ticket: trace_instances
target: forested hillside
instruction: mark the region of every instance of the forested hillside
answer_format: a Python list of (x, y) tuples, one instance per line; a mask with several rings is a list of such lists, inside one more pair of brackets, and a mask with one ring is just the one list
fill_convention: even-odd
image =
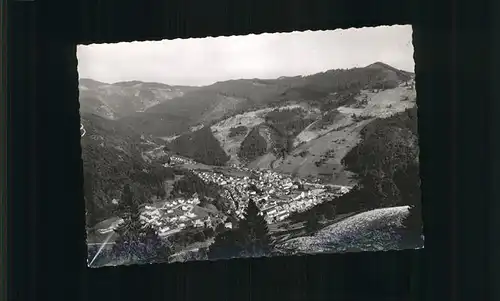
[(203, 127), (201, 129), (179, 137), (167, 145), (173, 152), (178, 153), (191, 158), (198, 162), (210, 165), (223, 165), (230, 159), (221, 147), (218, 141), (214, 137), (209, 127)]
[(342, 214), (364, 211), (377, 208), (407, 205), (412, 206), (411, 215), (407, 220), (410, 230), (420, 235), (422, 226), (421, 219), (421, 202), (420, 181), (418, 161), (419, 152), (417, 126), (417, 108), (415, 107), (386, 119), (377, 119), (367, 125), (361, 132), (362, 138), (361, 142), (350, 151), (344, 158), (343, 163), (348, 171), (356, 172), (359, 183), (354, 189), (334, 201), (321, 204), (309, 211), (294, 215), (293, 220), (306, 220), (312, 224), (315, 220), (330, 219)]
[(91, 227), (101, 220), (111, 217), (118, 203), (113, 203), (113, 199), (119, 200), (125, 184), (130, 184), (136, 192), (136, 198), (140, 198), (141, 202), (145, 202), (156, 196), (160, 197), (164, 194), (163, 181), (173, 175), (171, 170), (162, 166), (160, 162), (148, 162), (143, 159), (141, 153), (146, 147), (141, 140), (140, 136), (135, 135), (125, 129), (115, 127), (115, 123), (94, 115), (86, 115), (81, 118), (87, 133), (81, 140), (85, 187), (85, 196), (88, 215), (87, 223)]

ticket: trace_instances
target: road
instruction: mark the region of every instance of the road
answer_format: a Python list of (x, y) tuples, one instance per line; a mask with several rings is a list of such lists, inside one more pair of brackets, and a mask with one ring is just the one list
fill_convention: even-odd
[(86, 131), (83, 125), (84, 124), (80, 124), (80, 128), (81, 136), (82, 138), (86, 133)]

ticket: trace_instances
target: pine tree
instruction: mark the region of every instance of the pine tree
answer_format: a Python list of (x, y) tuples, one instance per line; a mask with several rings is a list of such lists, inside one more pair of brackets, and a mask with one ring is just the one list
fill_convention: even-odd
[(257, 206), (254, 200), (250, 200), (243, 219), (239, 222), (239, 227), (233, 230), (225, 229), (223, 224), (218, 225), (216, 229), (217, 235), (214, 242), (209, 248), (208, 259), (216, 259), (238, 257), (242, 256), (247, 257), (265, 256), (270, 255), (273, 250), (271, 240), (267, 223)]
[(311, 232), (315, 231), (318, 229), (319, 225), (319, 217), (317, 213), (313, 212), (310, 212), (312, 213), (308, 214), (305, 226), (306, 230), (306, 231)]
[(208, 259), (224, 259), (228, 258), (237, 257), (241, 252), (240, 245), (237, 240), (238, 231), (234, 230), (229, 230), (225, 228), (223, 222), (217, 226), (215, 230), (217, 234), (214, 241), (210, 246), (207, 255)]
[(138, 204), (136, 204), (130, 184), (125, 184), (122, 194), (120, 202), (119, 202), (117, 211), (121, 216), (124, 222), (114, 230), (120, 236), (115, 242), (113, 249), (113, 255), (118, 258), (136, 261), (141, 257), (139, 253), (140, 245), (139, 247), (137, 238), (138, 238), (142, 225), (139, 217), (140, 215)]
[(271, 240), (267, 223), (253, 199), (250, 199), (243, 219), (240, 223), (238, 230), (238, 241), (241, 247), (243, 257), (244, 256), (260, 256), (267, 255), (272, 251)]
[(170, 246), (164, 241), (159, 237), (157, 232), (152, 226), (148, 226), (143, 230), (144, 234), (141, 235), (141, 241), (144, 246), (143, 253), (144, 259), (148, 262), (167, 262), (172, 252), (171, 246)]

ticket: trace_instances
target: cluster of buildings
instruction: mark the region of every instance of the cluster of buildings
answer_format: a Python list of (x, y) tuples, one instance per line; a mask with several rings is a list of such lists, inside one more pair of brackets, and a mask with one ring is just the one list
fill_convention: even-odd
[(240, 168), (240, 170), (250, 172), (253, 176), (238, 177), (210, 171), (194, 171), (203, 181), (218, 184), (222, 189), (221, 193), (230, 203), (230, 209), (228, 213), (232, 213), (237, 217), (242, 218), (250, 198), (255, 200), (261, 211), (265, 216), (266, 220), (270, 223), (281, 221), (289, 217), (291, 213), (306, 211), (322, 202), (330, 200), (348, 192), (351, 187), (344, 186), (328, 185), (295, 181), (289, 176), (277, 173), (271, 170), (250, 170), (246, 168)]
[[(175, 164), (195, 164), (196, 162), (192, 160), (185, 158), (177, 156), (171, 156), (170, 158), (170, 165)], [(165, 166), (168, 166), (169, 164), (165, 164)]]
[(213, 227), (214, 220), (208, 215), (200, 216), (193, 211), (194, 207), (200, 203), (199, 199), (196, 195), (191, 198), (187, 199), (180, 198), (173, 200), (166, 201), (162, 206), (146, 206), (142, 212), (140, 218), (145, 224), (153, 225), (157, 229), (160, 236), (167, 236), (180, 231), (189, 227), (199, 228), (202, 227)]
[[(169, 200), (157, 205), (146, 205), (142, 210), (140, 217), (144, 224), (149, 224), (156, 228), (160, 236), (165, 237), (189, 228), (214, 228), (222, 222), (226, 228), (233, 228), (232, 223), (227, 220), (229, 214), (234, 217), (243, 218), (249, 199), (253, 199), (269, 224), (286, 220), (292, 213), (306, 211), (323, 202), (331, 200), (350, 191), (351, 187), (346, 186), (330, 185), (321, 184), (313, 180), (309, 181), (295, 180), (290, 176), (269, 170), (254, 170), (243, 167), (235, 167), (236, 173), (228, 173), (221, 171), (191, 170), (205, 182), (217, 184), (221, 188), (220, 193), (229, 203), (229, 210), (218, 215), (210, 214), (198, 207), (200, 200), (197, 194), (189, 198), (177, 198), (173, 200)], [(180, 157), (171, 156), (171, 164), (192, 164), (194, 161)], [(100, 230), (102, 234), (113, 231), (124, 220), (120, 219), (113, 223), (109, 228)]]

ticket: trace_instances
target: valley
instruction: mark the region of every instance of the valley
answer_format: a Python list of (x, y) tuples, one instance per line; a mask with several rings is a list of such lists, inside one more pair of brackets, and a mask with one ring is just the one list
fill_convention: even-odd
[[(117, 237), (113, 232), (119, 227), (124, 183), (129, 183), (140, 204), (141, 220), (154, 228), (162, 239), (173, 244), (173, 257), (179, 258), (209, 247), (219, 234), (238, 228), (246, 213), (248, 204), (253, 200), (269, 227), (270, 234), (281, 243), (276, 249), (295, 249), (289, 253), (301, 253), (312, 246), (320, 250), (325, 249), (325, 239), (338, 231), (341, 222), (353, 215), (384, 207), (403, 205), (402, 196), (395, 194), (388, 201), (379, 196), (380, 190), (364, 195), (368, 189), (388, 189), (384, 186), (370, 187), (368, 172), (384, 171), (379, 181), (394, 181), (384, 168), (397, 165), (388, 159), (380, 165), (365, 163), (362, 155), (370, 149), (396, 161), (402, 158), (411, 166), (419, 149), (415, 132), (406, 128), (416, 128), (416, 121), (405, 116), (417, 114), (414, 75), (379, 62), (365, 67), (345, 70), (332, 70), (308, 76), (288, 77), (267, 80), (255, 79), (232, 80), (203, 87), (182, 87), (156, 83), (130, 82), (107, 84), (85, 79), (80, 80), (80, 103), (81, 123), (85, 130), (82, 142), (88, 229), (93, 231), (87, 239), (94, 244), (106, 242), (110, 249)], [(399, 206), (396, 211), (388, 210), (385, 215), (390, 221), (404, 219), (408, 211)], [(389, 132), (386, 148), (377, 146), (371, 133)], [(369, 215), (362, 217), (374, 222), (385, 218)], [(315, 227), (308, 224), (310, 219), (317, 219)], [(397, 153), (404, 148), (405, 155)]]

